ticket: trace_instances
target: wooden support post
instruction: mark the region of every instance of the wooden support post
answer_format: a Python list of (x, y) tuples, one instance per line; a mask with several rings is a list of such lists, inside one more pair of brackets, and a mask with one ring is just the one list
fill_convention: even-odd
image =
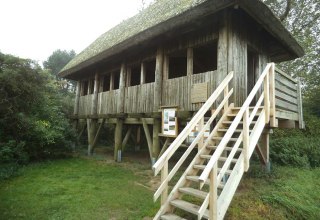
[(141, 65), (141, 72), (140, 81), (140, 85), (145, 84), (146, 80), (146, 67), (145, 62), (142, 62)]
[(111, 73), (110, 78), (110, 90), (111, 92), (114, 88), (114, 73)]
[(163, 48), (161, 47), (159, 47), (157, 51), (156, 60), (155, 78), (154, 95), (154, 111), (157, 112), (159, 111), (161, 105), (162, 89), (163, 62), (164, 58), (163, 60), (164, 55)]
[(169, 79), (169, 57), (166, 53), (164, 56), (163, 67), (163, 80), (165, 80)]
[[(164, 164), (163, 168), (161, 170), (161, 182), (164, 182), (168, 175), (168, 162), (167, 160)], [(162, 205), (167, 201), (168, 193), (168, 182), (166, 182), (165, 185), (165, 187), (161, 195), (161, 205)]]
[[(229, 56), (228, 52), (229, 48), (229, 40), (228, 36), (230, 31), (230, 26), (229, 28), (230, 23), (228, 13), (228, 11), (225, 11), (222, 16), (224, 16), (221, 18), (221, 22), (219, 25), (219, 32), (217, 50), (218, 48), (217, 57), (217, 73), (215, 79), (215, 83), (216, 83), (215, 87), (216, 89), (225, 78), (227, 76), (228, 72), (234, 70), (229, 70), (228, 61)], [(219, 97), (216, 102), (216, 103), (220, 103), (222, 101), (223, 97)], [(236, 92), (231, 96), (236, 96)], [(234, 101), (237, 98), (233, 98)], [(236, 105), (237, 107), (237, 102)]]
[(119, 88), (120, 92), (118, 103), (118, 113), (124, 113), (125, 94), (125, 90), (126, 74), (126, 67), (125, 63), (122, 63), (121, 67), (120, 76)]
[(153, 143), (152, 141), (153, 147), (153, 159), (152, 159), (154, 162), (154, 164), (159, 155), (160, 151), (160, 146), (159, 135), (161, 128), (161, 122), (160, 120), (155, 118), (154, 120), (153, 129)]
[(99, 77), (98, 73), (95, 74), (94, 87), (93, 95), (92, 104), (92, 110), (91, 114), (93, 115), (97, 115), (98, 111), (97, 113), (98, 96), (99, 82)]
[(217, 178), (217, 164), (216, 162), (211, 172), (209, 177), (210, 181), (210, 185), (209, 206), (209, 219), (212, 220), (216, 220), (218, 216), (217, 198), (217, 191), (218, 187)]
[(78, 115), (79, 113), (79, 108), (80, 92), (80, 81), (77, 81), (76, 92), (75, 102), (74, 107), (74, 115)]
[(265, 130), (262, 134), (260, 140), (260, 142), (259, 147), (265, 160), (266, 165), (265, 166), (266, 171), (268, 172), (270, 171), (270, 167), (269, 152), (269, 130)]
[(270, 120), (270, 100), (269, 83), (269, 74), (266, 74), (264, 81), (264, 101), (265, 117), (266, 117), (265, 120), (266, 124), (268, 124)]
[(249, 168), (249, 150), (250, 142), (249, 144), (250, 139), (249, 132), (249, 125), (250, 127), (249, 120), (249, 108), (247, 108), (244, 113), (243, 118), (243, 144), (244, 162), (244, 171), (247, 172)]
[(87, 119), (87, 123), (88, 137), (88, 155), (92, 155), (94, 146), (93, 143), (94, 145), (94, 139), (96, 134), (97, 126), (97, 120), (95, 119)]
[(270, 77), (270, 83), (269, 87), (270, 93), (270, 126), (273, 127), (278, 127), (277, 122), (276, 116), (275, 97), (275, 65), (273, 62), (269, 71)]
[(141, 142), (141, 126), (138, 126), (137, 131), (136, 142), (135, 151), (139, 151), (140, 150)]
[(129, 67), (127, 67), (126, 72), (126, 81), (125, 86), (127, 87), (131, 86), (131, 68)]
[(188, 48), (187, 51), (187, 75), (189, 76), (193, 75), (193, 48)]
[(164, 152), (165, 152), (169, 145), (170, 144), (168, 144), (170, 139), (171, 138), (167, 137), (159, 154), (159, 157), (157, 158), (160, 158)]
[(121, 162), (121, 158), (122, 140), (122, 133), (123, 123), (123, 119), (117, 119), (115, 131), (114, 148), (114, 160), (118, 162)]
[(302, 101), (301, 92), (301, 82), (299, 78), (298, 80), (297, 89), (298, 101), (297, 99), (298, 103), (298, 113), (299, 127), (300, 129), (304, 129), (305, 127), (303, 119)]
[(132, 127), (131, 125), (128, 129), (126, 134), (122, 142), (122, 151), (123, 153), (125, 149), (128, 141), (130, 137), (132, 131)]
[(152, 161), (152, 141), (149, 130), (148, 126), (145, 119), (144, 118), (140, 119), (142, 120), (143, 126), (147, 141), (147, 143), (149, 151), (150, 160)]
[(100, 132), (104, 124), (106, 119), (104, 118), (101, 123), (100, 126), (99, 126), (94, 139), (92, 146), (92, 151), (93, 151), (98, 141)]

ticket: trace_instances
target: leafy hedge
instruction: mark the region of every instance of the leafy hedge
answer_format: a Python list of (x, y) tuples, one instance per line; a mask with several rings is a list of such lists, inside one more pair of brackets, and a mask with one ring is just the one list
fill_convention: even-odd
[(320, 118), (313, 115), (307, 114), (305, 117), (306, 126), (306, 130), (302, 131), (297, 129), (289, 130), (276, 129), (270, 140), (270, 157), (272, 161), (278, 163), (282, 165), (289, 165), (299, 167), (320, 167)]
[(68, 150), (71, 143), (74, 139), (74, 133), (66, 116), (69, 110), (72, 97), (67, 94), (63, 94), (58, 90), (56, 82), (52, 76), (33, 61), (12, 56), (0, 53), (0, 152), (0, 164), (23, 164), (27, 163), (31, 160), (37, 160), (49, 157), (58, 152)]

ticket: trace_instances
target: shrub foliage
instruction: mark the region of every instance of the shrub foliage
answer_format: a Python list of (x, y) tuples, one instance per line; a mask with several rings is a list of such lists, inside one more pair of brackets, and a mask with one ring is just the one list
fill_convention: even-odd
[(0, 151), (0, 159), (1, 163), (26, 163), (31, 160), (38, 160), (49, 156), (70, 146), (70, 141), (73, 141), (74, 134), (66, 117), (68, 107), (65, 103), (72, 103), (71, 100), (67, 101), (65, 99), (71, 99), (70, 95), (63, 94), (58, 90), (57, 85), (52, 75), (45, 71), (34, 61), (0, 53)]

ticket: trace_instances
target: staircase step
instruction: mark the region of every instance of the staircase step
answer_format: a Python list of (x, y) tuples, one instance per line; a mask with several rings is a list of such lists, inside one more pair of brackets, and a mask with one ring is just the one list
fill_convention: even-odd
[[(232, 110), (239, 110), (242, 108), (240, 107), (232, 107)], [(253, 107), (249, 107), (249, 110), (253, 110), (255, 108)], [(261, 110), (264, 108), (262, 107), (257, 108), (260, 110)]]
[[(213, 155), (200, 155), (200, 158), (209, 160), (212, 156)], [(227, 157), (220, 157), (218, 160), (223, 162), (226, 161)], [(237, 161), (237, 159), (232, 159), (232, 163), (236, 163)]]
[[(200, 176), (186, 176), (186, 179), (197, 183), (201, 182), (199, 180), (199, 178)], [(220, 183), (218, 186), (218, 189), (223, 189), (224, 185), (225, 184)], [(206, 185), (209, 185), (210, 184), (210, 180), (208, 178), (205, 182)]]
[[(213, 140), (222, 140), (223, 137), (212, 137)], [(230, 138), (230, 141), (235, 141), (233, 142), (237, 141), (238, 138)]]
[[(194, 165), (194, 167), (195, 169), (204, 170), (204, 168), (207, 166), (205, 165)], [(227, 169), (226, 174), (230, 175), (232, 171), (233, 170), (228, 170)], [(221, 169), (222, 168), (218, 168), (218, 173)]]
[[(181, 144), (180, 147), (185, 147), (185, 148), (189, 147), (189, 145), (183, 144)], [(172, 143), (173, 142), (169, 143), (168, 142), (167, 146), (170, 146)]]
[[(216, 146), (207, 146), (206, 148), (212, 150), (214, 150), (218, 147)], [(230, 151), (232, 151), (233, 148), (231, 147), (225, 147), (225, 150)], [(242, 150), (242, 148), (238, 148), (237, 151), (237, 152), (241, 152)]]
[(186, 219), (181, 217), (174, 214), (170, 214), (172, 213), (168, 214), (162, 215), (160, 219), (163, 220), (186, 220)]
[(188, 187), (181, 187), (183, 188), (179, 188), (179, 191), (186, 194), (202, 199), (205, 199), (208, 193), (200, 190)]
[[(226, 128), (222, 128), (224, 129), (219, 129), (216, 131), (221, 132), (227, 132), (228, 129)], [(244, 130), (241, 129), (236, 129), (234, 133), (240, 133)], [(249, 130), (249, 132), (252, 132), (252, 130)]]
[[(221, 157), (220, 156), (219, 161), (226, 161), (227, 159), (227, 157)], [(235, 163), (239, 160), (235, 159), (232, 159), (231, 162), (233, 163)]]
[[(232, 124), (233, 121), (224, 121), (221, 123), (226, 124)], [(252, 125), (256, 123), (258, 121), (252, 121), (250, 125)], [(243, 121), (240, 121), (239, 124), (243, 124)]]
[[(187, 202), (183, 200), (178, 200), (178, 199), (170, 202), (170, 204), (178, 208), (193, 214), (196, 215), (198, 215), (198, 212), (200, 208), (200, 206)], [(209, 218), (209, 213), (207, 209), (204, 214), (204, 218)]]

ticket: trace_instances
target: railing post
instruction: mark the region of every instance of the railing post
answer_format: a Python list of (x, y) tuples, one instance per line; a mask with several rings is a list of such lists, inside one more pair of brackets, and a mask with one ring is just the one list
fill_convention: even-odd
[(249, 168), (249, 152), (249, 142), (250, 138), (249, 133), (249, 125), (250, 127), (249, 120), (249, 108), (247, 108), (244, 113), (243, 118), (243, 144), (244, 162), (244, 168), (245, 172), (247, 172)]
[[(204, 144), (204, 136), (203, 134), (199, 140), (198, 145), (198, 150), (199, 152), (202, 148)], [(200, 132), (204, 126), (204, 117), (202, 117), (199, 122), (198, 125), (198, 132)]]
[[(227, 83), (224, 89), (224, 98), (228, 96), (229, 90), (229, 83)], [(226, 112), (228, 108), (229, 104), (229, 100), (227, 100), (224, 105), (224, 112)]]
[(217, 190), (218, 186), (217, 179), (217, 164), (216, 162), (211, 172), (209, 177), (210, 179), (210, 183), (209, 208), (209, 218), (210, 220), (214, 220), (218, 219), (218, 214), (217, 209), (218, 211), (217, 202)]
[(303, 120), (303, 114), (302, 105), (301, 90), (301, 82), (299, 78), (298, 80), (297, 87), (298, 103), (298, 111), (299, 127), (300, 129), (304, 129), (305, 128)]
[(265, 122), (266, 124), (269, 123), (270, 119), (270, 99), (269, 94), (270, 96), (269, 89), (269, 73), (267, 73), (264, 79), (264, 101), (265, 117)]
[(269, 83), (270, 89), (269, 87), (270, 91), (270, 125), (272, 127), (277, 127), (276, 116), (275, 98), (275, 65), (276, 64), (272, 63), (270, 69), (269, 68), (270, 80), (270, 85)]
[(162, 169), (161, 170), (161, 182), (166, 181), (164, 190), (163, 191), (161, 195), (161, 205), (162, 205), (166, 202), (168, 195), (168, 183), (166, 179), (167, 179), (168, 173), (168, 160), (166, 160)]

